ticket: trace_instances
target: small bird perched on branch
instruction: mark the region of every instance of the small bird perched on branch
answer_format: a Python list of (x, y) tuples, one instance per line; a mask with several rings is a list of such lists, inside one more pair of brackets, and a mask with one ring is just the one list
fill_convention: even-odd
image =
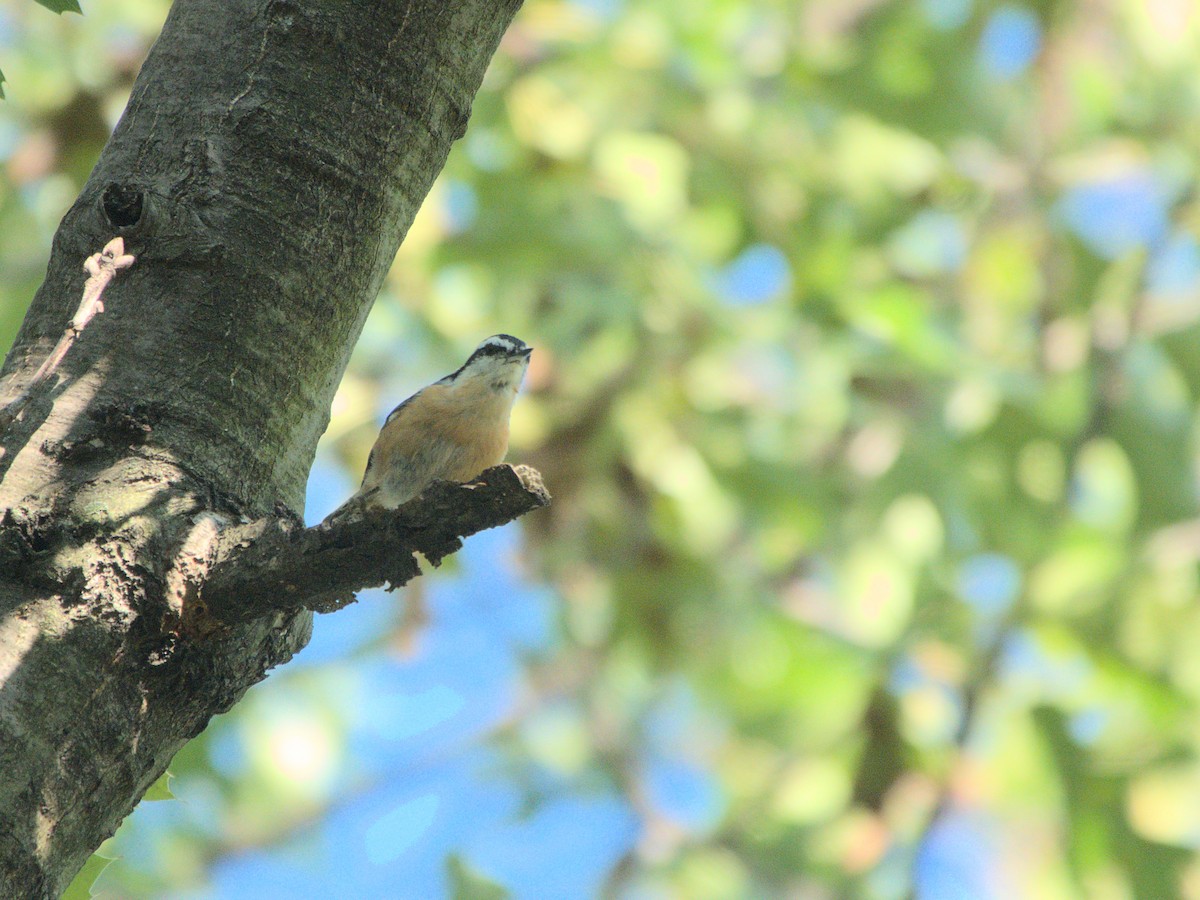
[(326, 526), (353, 509), (398, 507), (436, 480), (464, 482), (502, 461), (508, 449), (510, 413), (533, 349), (512, 335), (498, 334), (483, 340), (459, 369), (412, 395), (390, 412), (370, 453), (361, 487), (354, 495), (324, 520)]

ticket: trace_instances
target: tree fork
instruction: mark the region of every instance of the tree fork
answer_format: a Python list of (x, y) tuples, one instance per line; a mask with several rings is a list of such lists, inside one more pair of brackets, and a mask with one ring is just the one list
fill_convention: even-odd
[[(520, 0), (177, 0), (135, 84), (128, 107), (85, 187), (55, 235), (48, 271), (0, 373), (0, 408), (9, 408), (0, 457), (0, 897), (56, 896), (186, 742), (309, 639), (312, 601), (238, 614), (235, 590), (212, 590), (225, 614), (212, 629), (187, 629), (188, 601), (204, 595), (196, 571), (230, 574), (224, 529), (297, 519), (309, 467), (340, 375), (402, 237), (465, 124), (483, 73)], [(86, 278), (82, 263), (118, 236), (137, 262), (106, 285), (103, 314), (88, 322), (40, 383), (33, 384), (76, 311)], [(519, 515), (511, 493), (494, 521)], [(250, 552), (241, 531), (235, 557)]]

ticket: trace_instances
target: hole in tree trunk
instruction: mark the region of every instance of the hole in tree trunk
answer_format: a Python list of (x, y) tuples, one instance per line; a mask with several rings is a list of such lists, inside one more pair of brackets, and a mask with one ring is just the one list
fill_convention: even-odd
[(110, 224), (118, 228), (125, 228), (135, 225), (141, 219), (143, 208), (143, 194), (140, 189), (111, 182), (104, 190), (101, 201), (104, 214)]

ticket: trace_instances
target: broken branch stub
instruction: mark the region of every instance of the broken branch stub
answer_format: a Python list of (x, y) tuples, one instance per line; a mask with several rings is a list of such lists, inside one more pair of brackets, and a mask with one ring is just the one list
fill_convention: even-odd
[(419, 496), (396, 509), (370, 509), (326, 527), (305, 528), (292, 518), (273, 517), (227, 528), (221, 533), (216, 558), (199, 593), (200, 614), (227, 624), (303, 608), (328, 613), (353, 601), (355, 591), (375, 586), (399, 587), (420, 573), (414, 554), (419, 553), (435, 565), (462, 546), (462, 538), (509, 522), (534, 509), (547, 506), (551, 500), (537, 471), (528, 467), (500, 465), (489, 469), (469, 483), (434, 482)]

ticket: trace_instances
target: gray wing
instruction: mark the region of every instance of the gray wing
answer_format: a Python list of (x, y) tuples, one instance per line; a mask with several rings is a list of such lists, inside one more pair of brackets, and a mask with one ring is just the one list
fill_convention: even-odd
[[(390, 411), (385, 420), (384, 426), (390, 423), (400, 414), (402, 410), (412, 402), (421, 392), (419, 391), (404, 400)], [(360, 492), (362, 486), (365, 482), (376, 460), (376, 447), (373, 446), (369, 454), (362, 480), (360, 483)]]
[(408, 405), (417, 397), (420, 395), (421, 391), (417, 391), (417, 392), (405, 399), (392, 410), (385, 419), (385, 425), (390, 422)]

